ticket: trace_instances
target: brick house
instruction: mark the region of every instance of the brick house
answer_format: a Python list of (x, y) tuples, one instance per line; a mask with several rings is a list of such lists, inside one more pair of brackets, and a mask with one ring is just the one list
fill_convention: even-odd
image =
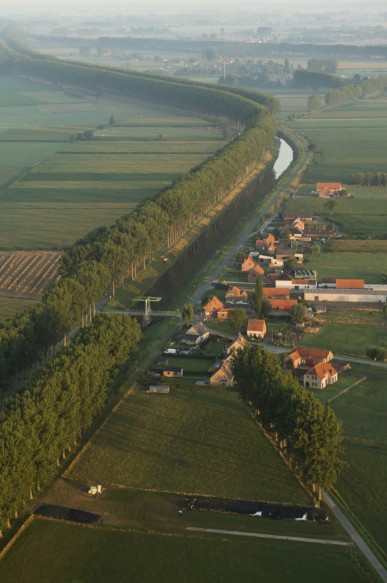
[(251, 319), (249, 319), (247, 323), (247, 331), (246, 333), (249, 338), (257, 338), (263, 339), (266, 333), (266, 325), (265, 320)]

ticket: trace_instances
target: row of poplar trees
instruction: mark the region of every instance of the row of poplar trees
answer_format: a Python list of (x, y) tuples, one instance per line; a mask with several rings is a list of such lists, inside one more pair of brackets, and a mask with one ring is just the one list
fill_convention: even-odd
[(290, 371), (283, 370), (279, 358), (262, 347), (249, 346), (235, 356), (233, 364), (234, 376), (242, 399), (250, 408), (253, 414), (273, 440), (301, 481), (310, 486), (315, 493), (318, 502), (321, 498), (321, 488), (329, 488), (335, 483), (343, 464), (342, 453), (342, 425), (330, 407), (320, 402), (313, 394), (300, 384)]
[(12, 520), (25, 513), (28, 501), (54, 476), (61, 461), (77, 444), (81, 436), (90, 426), (94, 418), (103, 408), (117, 376), (135, 350), (141, 335), (141, 329), (137, 321), (126, 315), (114, 316), (98, 315), (92, 325), (82, 330), (65, 349), (47, 365), (41, 368), (24, 390), (15, 393), (2, 404), (0, 417), (0, 537), (5, 528), (10, 527)]
[(136, 278), (137, 269), (161, 254), (228, 191), (256, 162), (272, 144), (275, 133), (275, 121), (271, 113), (276, 107), (276, 101), (265, 94), (256, 94), (249, 91), (217, 89), (187, 82), (86, 66), (82, 64), (73, 64), (46, 58), (26, 56), (21, 52), (3, 60), (2, 67), (10, 72), (31, 75), (56, 82), (88, 89), (97, 93), (105, 91), (138, 98), (159, 104), (192, 110), (203, 116), (229, 123), (239, 124), (242, 130), (240, 135), (212, 157), (176, 181), (157, 196), (145, 202), (130, 215), (123, 217), (110, 227), (96, 230), (64, 251), (60, 268), (61, 279), (48, 290), (40, 305), (11, 320), (0, 328), (0, 391), (6, 391), (27, 369), (46, 357), (53, 345), (66, 336), (68, 332), (83, 321), (90, 321), (94, 311), (94, 304), (105, 293), (127, 277)]
[[(0, 327), (0, 389), (3, 393), (0, 416), (0, 531), (4, 530), (13, 518), (25, 510), (26, 501), (50, 480), (62, 458), (72, 449), (103, 406), (117, 373), (131, 357), (140, 337), (138, 323), (128, 317), (95, 316), (95, 302), (125, 277), (136, 277), (137, 268), (164, 252), (183, 232), (232, 187), (272, 144), (275, 133), (275, 122), (271, 111), (275, 110), (275, 101), (268, 96), (235, 89), (223, 90), (185, 82), (69, 63), (37, 55), (25, 48), (9, 26), (1, 30), (2, 40), (8, 47), (0, 60), (0, 72), (10, 74), (24, 74), (67, 85), (83, 88), (97, 95), (106, 92), (135, 98), (170, 107), (185, 109), (223, 124), (230, 123), (240, 128), (240, 135), (216, 154), (137, 209), (132, 215), (123, 217), (110, 227), (97, 229), (64, 251), (60, 268), (60, 280), (48, 289), (39, 305), (10, 320)], [(88, 323), (66, 348), (23, 385), (22, 372), (43, 363), (55, 344), (81, 323)]]

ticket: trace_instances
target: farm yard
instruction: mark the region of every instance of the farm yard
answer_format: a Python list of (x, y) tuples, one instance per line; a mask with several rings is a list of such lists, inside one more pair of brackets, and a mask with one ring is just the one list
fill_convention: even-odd
[[(200, 163), (224, 144), (221, 130), (198, 118), (143, 105), (114, 97), (69, 94), (53, 86), (22, 78), (3, 77), (0, 92), (0, 109), (2, 116), (0, 127), (0, 248), (4, 250), (60, 248), (75, 241), (96, 227), (110, 224), (122, 215), (130, 213), (138, 203), (155, 194), (179, 176)], [(78, 139), (87, 130), (92, 131), (92, 139)]]
[(301, 504), (308, 504), (308, 497), (277, 453), (256, 426), (234, 392), (203, 389), (190, 390), (174, 389), (170, 395), (148, 395), (141, 393), (127, 395), (119, 408), (111, 416), (100, 433), (96, 433), (89, 446), (71, 469), (67, 477), (83, 483), (101, 482), (107, 484), (112, 483), (134, 488), (208, 495), (242, 499), (263, 500)]

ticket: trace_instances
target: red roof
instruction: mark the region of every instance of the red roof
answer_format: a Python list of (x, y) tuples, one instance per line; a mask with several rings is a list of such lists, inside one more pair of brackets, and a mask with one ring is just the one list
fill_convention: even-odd
[(305, 346), (300, 346), (295, 348), (292, 354), (296, 352), (303, 358), (310, 358), (314, 360), (321, 359), (329, 359), (329, 360), (333, 357), (333, 353), (329, 350), (325, 349), (314, 348)]
[(365, 283), (363, 279), (336, 279), (336, 289), (364, 289)]
[(260, 332), (265, 333), (266, 331), (266, 325), (265, 320), (251, 319), (249, 319), (247, 325), (247, 332)]
[(292, 306), (297, 304), (297, 300), (289, 299), (272, 299), (268, 298), (272, 308), (275, 309), (288, 311), (290, 310)]
[(337, 374), (337, 372), (335, 368), (331, 365), (325, 362), (321, 362), (315, 366), (305, 374), (313, 376), (317, 376), (321, 379), (324, 379), (328, 374), (333, 375)]
[(266, 298), (279, 298), (288, 299), (289, 297), (289, 290), (288, 288), (268, 287), (263, 287), (263, 292)]

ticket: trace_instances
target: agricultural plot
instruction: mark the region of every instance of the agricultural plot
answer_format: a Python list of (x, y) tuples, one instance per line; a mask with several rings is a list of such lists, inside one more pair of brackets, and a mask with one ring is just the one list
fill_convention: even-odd
[(268, 583), (294, 583), (311, 580), (317, 583), (324, 583), (328, 580), (332, 583), (364, 583), (369, 580), (356, 562), (356, 551), (349, 553), (347, 548), (295, 542), (253, 539), (212, 534), (175, 532), (168, 535), (154, 532), (150, 534), (90, 528), (36, 519), (28, 527), (0, 563), (0, 577), (3, 583), (43, 583), (77, 581), (85, 583), (120, 583), (124, 580), (137, 581), (144, 583), (179, 581), (189, 583), (221, 581), (227, 583), (238, 581), (264, 581)]
[(302, 504), (308, 503), (308, 497), (277, 453), (260, 432), (239, 400), (237, 394), (232, 392), (208, 390), (175, 390), (169, 395), (149, 395), (141, 393), (127, 396), (117, 411), (111, 416), (101, 432), (93, 438), (90, 445), (71, 469), (69, 477), (83, 483), (121, 484), (126, 487), (218, 496), (231, 498), (265, 500)]
[(385, 171), (385, 153), (387, 145), (387, 96), (362, 100), (319, 111), (299, 118), (291, 122), (292, 127), (307, 135), (311, 141), (317, 145), (314, 164), (309, 167), (304, 178), (309, 182), (326, 181), (340, 181), (344, 183), (353, 183), (355, 177), (358, 172), (372, 172)]
[[(381, 187), (376, 187), (356, 186), (350, 185), (348, 188), (355, 198), (343, 199), (338, 199), (331, 215), (324, 207), (326, 200), (310, 195), (299, 195), (295, 198), (286, 201), (285, 209), (288, 213), (310, 211), (316, 215), (320, 215), (338, 224), (343, 232), (348, 235), (359, 236), (359, 235), (372, 236), (382, 236), (386, 234), (387, 230), (387, 188)], [(316, 184), (310, 184), (310, 188), (314, 188)], [(340, 175), (335, 176), (341, 181)]]
[[(151, 196), (219, 149), (224, 143), (221, 130), (198, 118), (170, 113), (164, 110), (114, 97), (97, 97), (84, 94), (69, 94), (46, 84), (4, 77), (0, 94), (0, 247), (5, 250), (43, 248), (58, 248), (71, 243), (96, 227), (109, 224), (124, 214), (128, 214), (141, 202)], [(93, 140), (78, 140), (77, 136), (87, 130), (93, 131)], [(108, 125), (112, 117), (115, 121), (114, 125)]]
[(6, 321), (7, 319), (11, 318), (18, 313), (24, 311), (28, 308), (34, 305), (35, 301), (23, 299), (15, 298), (4, 297), (0, 295), (0, 322)]
[[(345, 438), (344, 445), (347, 463), (336, 485), (336, 489), (342, 498), (365, 528), (370, 532), (381, 548), (386, 549), (387, 541), (386, 523), (387, 519), (387, 499), (385, 495), (387, 487), (387, 418), (386, 370), (368, 366), (353, 365), (353, 371), (359, 378), (368, 377), (364, 381), (330, 403), (336, 414), (343, 422)], [(319, 396), (317, 390), (315, 394)]]
[(43, 294), (46, 288), (58, 278), (57, 274), (60, 257), (60, 253), (56, 252), (16, 252), (6, 253), (0, 252), (0, 292), (4, 295), (36, 299), (40, 298)]

